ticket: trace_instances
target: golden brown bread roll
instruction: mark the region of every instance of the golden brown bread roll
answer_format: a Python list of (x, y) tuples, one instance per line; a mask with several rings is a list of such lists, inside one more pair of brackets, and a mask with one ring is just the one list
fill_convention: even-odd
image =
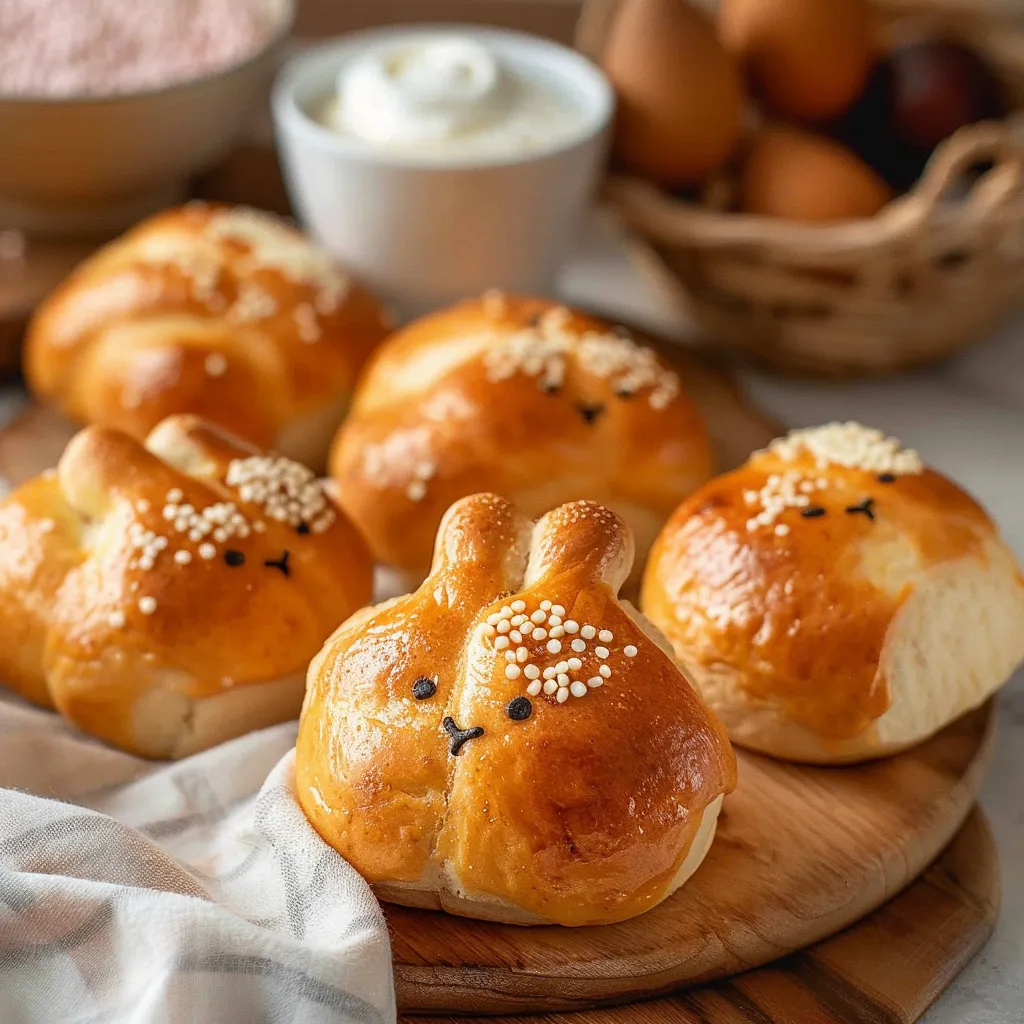
[(434, 535), (445, 509), (458, 498), (480, 491), (500, 493), (533, 518), (565, 501), (585, 498), (598, 501), (624, 518), (636, 537), (639, 565), (665, 519), (682, 499), (712, 474), (712, 453), (706, 427), (678, 377), (653, 351), (635, 343), (627, 334), (600, 321), (543, 300), (506, 297), (493, 293), (422, 318), (397, 333), (378, 351), (362, 379), (351, 411), (332, 448), (331, 471), (340, 484), (340, 501), (368, 539), (376, 558), (418, 582), (429, 568)]
[(337, 630), (311, 664), (295, 756), (298, 799), (318, 833), (368, 879), (381, 899), (510, 923), (597, 924), (636, 916), (669, 896), (697, 868), (711, 844), (722, 799), (735, 785), (735, 759), (724, 730), (701, 702), (649, 624), (615, 596), (632, 567), (631, 533), (619, 518), (594, 502), (574, 502), (548, 513), (535, 525), (504, 499), (484, 493), (453, 504), (440, 528), (431, 574), (417, 592), (359, 612)]
[(143, 444), (112, 428), (88, 427), (71, 440), (56, 470), (28, 482), (0, 503), (0, 679), (31, 701), (54, 707), (83, 730), (131, 752), (151, 757), (180, 757), (252, 730), (294, 717), (300, 709), (308, 661), (339, 622), (370, 599), (372, 565), (365, 544), (307, 468), (276, 456), (268, 456), (192, 416), (177, 416), (162, 422)]
[(991, 695), (1024, 659), (1024, 583), (1019, 566), (983, 509), (952, 482), (924, 466), (916, 453), (873, 430), (849, 422), (794, 432), (753, 456), (745, 466), (706, 485), (679, 508), (653, 547), (642, 589), (642, 609), (665, 635), (736, 743), (783, 758), (824, 763), (861, 760), (891, 754), (926, 738)]
[(85, 261), (41, 306), (30, 326), (26, 340), (25, 371), (31, 389), (77, 422), (113, 426), (141, 439), (166, 416), (177, 413), (199, 414), (260, 446), (322, 469), (330, 440), (347, 407), (357, 375), (371, 350), (387, 334), (385, 311), (371, 295), (341, 273), (330, 257), (282, 220), (254, 209), (192, 203), (150, 218)]

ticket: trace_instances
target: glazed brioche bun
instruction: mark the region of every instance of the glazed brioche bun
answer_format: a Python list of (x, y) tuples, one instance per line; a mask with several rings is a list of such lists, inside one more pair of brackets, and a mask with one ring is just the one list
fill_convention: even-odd
[(987, 699), (1024, 660), (1024, 582), (1019, 565), (982, 508), (952, 482), (922, 465), (918, 456), (877, 432), (849, 422), (794, 432), (753, 456), (741, 469), (712, 481), (679, 507), (654, 546), (642, 587), (642, 609), (669, 639), (677, 655), (737, 744), (785, 759), (825, 764), (878, 758), (915, 745)]
[(370, 599), (372, 565), (366, 545), (305, 466), (266, 455), (192, 416), (170, 417), (153, 431), (144, 446), (119, 430), (87, 427), (70, 442), (56, 470), (26, 483), (0, 504), (0, 679), (25, 698), (55, 709), (83, 730), (131, 752), (149, 757), (182, 757), (243, 733), (295, 717), (301, 706), (307, 664), (336, 624)]
[(655, 536), (676, 505), (712, 474), (712, 451), (706, 427), (677, 373), (621, 329), (547, 301), (490, 294), (419, 319), (394, 335), (380, 348), (363, 376), (352, 410), (333, 444), (330, 470), (339, 483), (343, 506), (367, 538), (377, 560), (391, 566), (415, 585), (428, 572), (435, 533), (447, 507), (462, 496), (485, 491), (500, 493), (533, 518), (570, 499), (592, 499), (617, 512), (633, 529), (640, 566)]
[(298, 800), (319, 834), (362, 874), (384, 900), (514, 924), (588, 925), (623, 920), (652, 908), (686, 881), (708, 852), (723, 797), (735, 785), (735, 759), (723, 728), (705, 707), (647, 622), (615, 596), (632, 566), (632, 537), (621, 519), (597, 504), (583, 501), (561, 506), (534, 524), (500, 496), (478, 494), (455, 503), (442, 521), (430, 575), (417, 592), (360, 612), (337, 630), (311, 664), (295, 756)]
[(280, 218), (248, 208), (192, 203), (153, 216), (88, 259), (41, 305), (27, 332), (24, 369), (31, 390), (76, 422), (114, 426), (141, 440), (165, 417), (177, 413), (197, 413), (260, 446), (322, 469), (331, 437), (345, 413), (359, 372), (372, 349), (388, 332), (388, 316), (375, 298), (341, 273), (330, 257)]

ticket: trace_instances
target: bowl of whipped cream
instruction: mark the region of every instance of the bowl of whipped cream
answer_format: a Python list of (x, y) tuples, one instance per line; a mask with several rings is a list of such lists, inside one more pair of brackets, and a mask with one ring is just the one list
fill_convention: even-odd
[(542, 293), (550, 286), (571, 245), (581, 217), (594, 192), (606, 154), (614, 101), (612, 89), (600, 70), (579, 53), (537, 37), (510, 31), (466, 25), (396, 26), (351, 34), (293, 57), (276, 80), (272, 102), (279, 149), (292, 202), (302, 222), (338, 259), (409, 315), (489, 288)]
[(266, 98), (278, 62), (277, 51), (294, 22), (296, 0), (1, 0), (0, 13), (0, 224), (46, 233), (117, 231), (149, 212), (180, 198), (187, 179), (228, 153)]

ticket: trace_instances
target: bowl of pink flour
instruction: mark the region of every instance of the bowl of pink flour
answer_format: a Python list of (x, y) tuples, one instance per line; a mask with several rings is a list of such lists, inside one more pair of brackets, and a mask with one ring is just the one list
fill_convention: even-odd
[(280, 45), (291, 30), (296, 0), (0, 0), (0, 222), (32, 230), (72, 233), (83, 230), (118, 230), (143, 214), (180, 198), (186, 179), (225, 156), (266, 100)]

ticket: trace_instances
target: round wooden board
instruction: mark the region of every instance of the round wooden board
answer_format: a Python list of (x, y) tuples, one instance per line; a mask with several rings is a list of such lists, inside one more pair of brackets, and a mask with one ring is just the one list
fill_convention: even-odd
[[(884, 905), (841, 933), (760, 969), (648, 1002), (590, 1010), (585, 1015), (562, 1013), (502, 1018), (502, 1024), (606, 1024), (892, 1024), (913, 1024), (988, 941), (997, 920), (1000, 895), (999, 872), (994, 840), (981, 812), (975, 809), (949, 846), (921, 877)], [(489, 1018), (449, 1017), (418, 1018), (404, 1013), (401, 1024), (442, 1020), (451, 1024), (480, 1024)]]
[(548, 1012), (630, 1002), (753, 968), (805, 947), (857, 921), (908, 885), (947, 845), (971, 810), (990, 751), (995, 707), (991, 701), (919, 747), (894, 758), (853, 768), (815, 768), (784, 763), (741, 752), (739, 787), (725, 802), (717, 836), (705, 863), (679, 892), (643, 916), (615, 925), (577, 929), (503, 926), (395, 906), (385, 907), (391, 928), (399, 1005), (405, 1012), (502, 1014)]

